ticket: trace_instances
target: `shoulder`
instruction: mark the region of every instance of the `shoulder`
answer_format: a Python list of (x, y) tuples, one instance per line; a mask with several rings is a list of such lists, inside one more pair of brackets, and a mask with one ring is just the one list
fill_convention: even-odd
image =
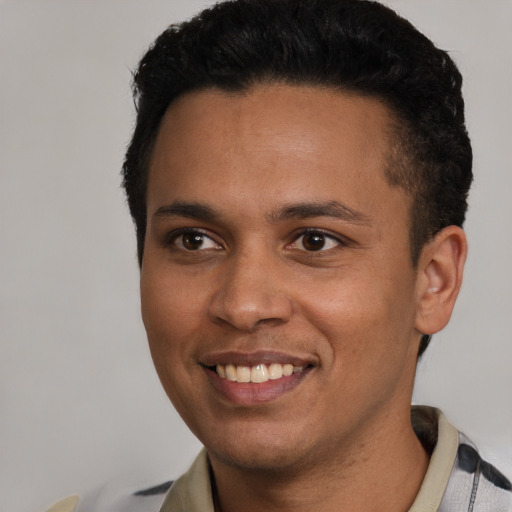
[(80, 498), (76, 495), (72, 495), (60, 500), (51, 506), (46, 512), (74, 512), (78, 504)]
[(51, 506), (46, 512), (139, 512), (142, 510), (149, 512), (158, 512), (161, 507), (167, 493), (174, 481), (167, 481), (153, 486), (142, 486), (134, 487), (130, 485), (122, 488), (118, 485), (107, 485), (95, 492), (90, 493), (82, 497), (74, 495), (63, 499)]
[(438, 512), (446, 512), (456, 510), (478, 512), (512, 512), (512, 485), (508, 478), (491, 464), (483, 459), (474, 445), (465, 435), (459, 432), (459, 441), (456, 456), (444, 496)]
[(416, 499), (410, 512), (423, 512), (427, 511), (448, 512), (512, 512), (512, 484), (500, 471), (482, 458), (474, 444), (463, 434), (450, 424), (440, 410), (423, 406), (414, 406), (411, 412), (411, 419), (415, 432), (430, 456), (430, 464)]

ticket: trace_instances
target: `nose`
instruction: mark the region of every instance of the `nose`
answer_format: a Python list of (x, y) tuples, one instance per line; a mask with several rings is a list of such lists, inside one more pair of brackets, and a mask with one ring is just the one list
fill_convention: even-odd
[(286, 292), (284, 285), (285, 278), (278, 262), (254, 254), (234, 257), (224, 266), (218, 287), (213, 294), (209, 306), (209, 316), (216, 323), (228, 324), (238, 330), (250, 332), (256, 329), (263, 324), (279, 325), (288, 322), (292, 313), (292, 303)]

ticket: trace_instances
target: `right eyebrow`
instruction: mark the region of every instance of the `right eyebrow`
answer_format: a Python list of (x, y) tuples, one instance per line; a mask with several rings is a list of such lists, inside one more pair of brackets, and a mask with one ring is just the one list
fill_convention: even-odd
[(194, 202), (174, 202), (170, 204), (162, 206), (156, 210), (156, 211), (153, 215), (153, 219), (160, 218), (186, 218), (202, 220), (208, 220), (210, 221), (218, 218), (221, 215), (211, 207), (206, 204)]
[(319, 217), (328, 217), (338, 219), (348, 223), (356, 224), (371, 225), (371, 219), (362, 213), (344, 204), (337, 201), (330, 201), (326, 202), (307, 202), (287, 205), (277, 212), (270, 214), (271, 221), (276, 222), (289, 219), (305, 219)]

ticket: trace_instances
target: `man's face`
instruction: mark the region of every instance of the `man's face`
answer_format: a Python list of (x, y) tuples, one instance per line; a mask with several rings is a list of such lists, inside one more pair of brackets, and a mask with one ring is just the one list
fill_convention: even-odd
[(210, 90), (189, 94), (172, 104), (161, 125), (151, 163), (147, 196), (148, 220), (141, 279), (142, 311), (153, 359), (163, 386), (187, 424), (209, 450), (210, 457), (242, 467), (275, 469), (327, 457), (383, 433), (399, 417), (408, 416), (419, 336), (414, 329), (417, 305), (415, 272), (409, 259), (410, 199), (400, 188), (390, 186), (385, 177), (390, 119), (388, 110), (376, 100), (319, 88), (261, 85), (241, 95)]

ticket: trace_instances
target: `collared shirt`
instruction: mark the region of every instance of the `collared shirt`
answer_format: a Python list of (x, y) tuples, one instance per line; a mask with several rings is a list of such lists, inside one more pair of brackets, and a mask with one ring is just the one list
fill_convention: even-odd
[[(429, 465), (420, 489), (409, 512), (512, 512), (512, 485), (501, 473), (488, 463), (482, 460), (473, 444), (450, 424), (439, 410), (434, 408), (414, 406), (411, 412), (411, 420), (416, 434), (431, 457)], [(88, 507), (76, 506), (77, 498), (60, 502), (46, 512), (139, 512), (143, 510), (149, 512), (214, 512), (209, 462), (206, 450), (203, 449), (187, 472), (173, 483), (169, 482), (141, 491), (127, 493), (111, 501), (99, 501)]]

